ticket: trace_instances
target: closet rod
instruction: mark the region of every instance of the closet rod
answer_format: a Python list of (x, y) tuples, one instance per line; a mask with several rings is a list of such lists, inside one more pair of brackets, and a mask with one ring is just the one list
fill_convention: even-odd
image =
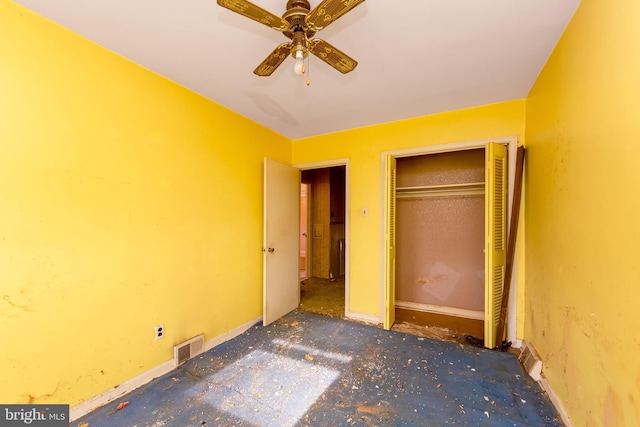
[(484, 195), (485, 193), (484, 189), (477, 189), (475, 190), (460, 190), (450, 191), (452, 190), (444, 191), (426, 191), (404, 192), (398, 192), (396, 195), (396, 199), (408, 199), (425, 198), (436, 197), (471, 196)]
[(438, 185), (429, 185), (415, 186), (397, 187), (396, 190), (399, 191), (425, 190), (451, 189), (460, 188), (475, 188), (477, 187), (484, 188), (485, 184), (484, 182), (473, 182), (469, 183), (444, 184)]
[(484, 194), (484, 182), (477, 182), (473, 183), (452, 184), (438, 185), (421, 186), (401, 187), (397, 187), (396, 192), (396, 198), (410, 198), (434, 196), (449, 196), (472, 195), (480, 195)]

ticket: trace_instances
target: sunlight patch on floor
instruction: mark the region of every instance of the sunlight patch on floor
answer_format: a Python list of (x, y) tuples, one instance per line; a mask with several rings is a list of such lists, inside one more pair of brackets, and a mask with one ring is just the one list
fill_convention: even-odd
[(288, 348), (294, 349), (304, 353), (315, 357), (319, 356), (325, 358), (333, 359), (342, 363), (348, 363), (352, 361), (352, 357), (338, 353), (329, 352), (315, 348), (298, 344), (294, 344), (282, 339), (275, 339), (271, 341), (275, 344)]
[(301, 353), (302, 361), (259, 350), (255, 350), (214, 375), (210, 381), (209, 390), (215, 391), (209, 403), (237, 418), (256, 425), (270, 425), (288, 427), (296, 425), (314, 403), (339, 376), (339, 372), (313, 363), (304, 359), (304, 353)]

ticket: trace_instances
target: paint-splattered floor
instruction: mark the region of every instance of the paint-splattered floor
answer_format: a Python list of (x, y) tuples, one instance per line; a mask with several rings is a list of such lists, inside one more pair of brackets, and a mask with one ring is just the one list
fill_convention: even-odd
[[(187, 362), (174, 371), (76, 421), (72, 425), (86, 425), (90, 427), (149, 426), (398, 426), (562, 426), (561, 421), (546, 396), (522, 369), (515, 355), (421, 337), (299, 311), (294, 311), (268, 327), (256, 325), (243, 334)], [(124, 401), (130, 403), (119, 411), (115, 408)]]

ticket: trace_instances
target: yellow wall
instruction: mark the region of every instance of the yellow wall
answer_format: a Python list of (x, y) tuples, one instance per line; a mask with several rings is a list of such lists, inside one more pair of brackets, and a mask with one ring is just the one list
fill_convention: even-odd
[[(517, 100), (502, 103), (450, 112), (362, 128), (297, 140), (293, 144), (293, 164), (300, 164), (347, 158), (351, 160), (350, 205), (346, 208), (351, 221), (350, 260), (350, 310), (355, 313), (380, 317), (381, 285), (381, 245), (382, 197), (381, 154), (386, 151), (468, 141), (510, 135), (518, 135), (519, 140), (523, 140), (525, 100)], [(368, 216), (361, 216), (361, 210), (368, 207)]]
[(628, 0), (584, 0), (526, 100), (527, 173), (526, 228), (526, 339), (532, 342), (544, 360), (544, 372), (576, 426), (636, 426), (640, 417), (640, 308), (640, 250), (640, 123), (638, 112), (640, 93), (640, 2)]
[[(0, 1), (0, 286), (0, 403), (53, 402), (76, 404), (171, 359), (172, 345), (202, 332), (207, 340), (262, 315), (262, 160), (265, 155), (290, 164), (292, 142), (132, 63), (8, 1)], [(166, 326), (166, 338), (154, 341), (153, 326), (162, 323)]]

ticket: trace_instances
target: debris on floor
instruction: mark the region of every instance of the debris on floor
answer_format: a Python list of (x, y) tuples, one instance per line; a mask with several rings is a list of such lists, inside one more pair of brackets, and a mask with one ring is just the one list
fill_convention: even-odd
[(402, 322), (393, 326), (392, 330), (419, 336), (421, 337), (447, 341), (461, 344), (465, 344), (464, 336), (456, 331), (448, 328), (433, 326), (427, 326), (415, 324), (407, 322)]
[(91, 427), (212, 425), (219, 426), (274, 426), (281, 427), (347, 425), (368, 426), (404, 425), (513, 426), (562, 426), (557, 413), (544, 392), (524, 371), (515, 355), (397, 331), (386, 331), (376, 327), (308, 313), (297, 310), (268, 326), (256, 325), (241, 335), (189, 360), (172, 372), (155, 380), (124, 397), (132, 405), (109, 416), (113, 403), (97, 409), (75, 423), (90, 423)]

